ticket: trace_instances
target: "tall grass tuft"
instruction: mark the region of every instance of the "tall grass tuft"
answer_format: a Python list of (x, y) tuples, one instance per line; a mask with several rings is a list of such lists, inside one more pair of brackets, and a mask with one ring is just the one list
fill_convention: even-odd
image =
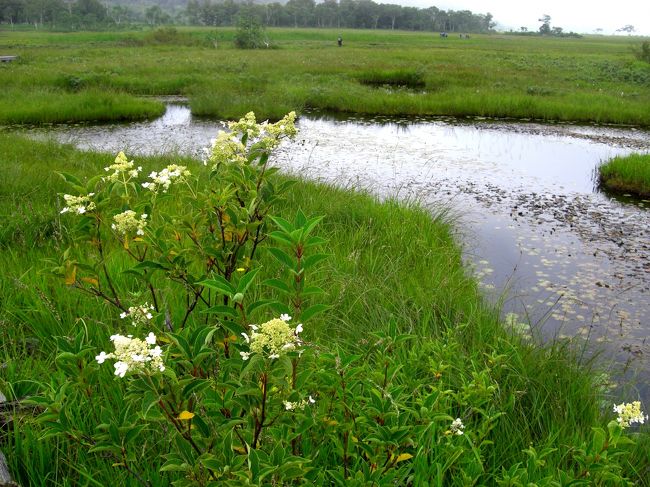
[(598, 169), (600, 183), (606, 188), (614, 192), (633, 193), (642, 196), (650, 196), (650, 154), (636, 154), (625, 156), (616, 157), (601, 165)]

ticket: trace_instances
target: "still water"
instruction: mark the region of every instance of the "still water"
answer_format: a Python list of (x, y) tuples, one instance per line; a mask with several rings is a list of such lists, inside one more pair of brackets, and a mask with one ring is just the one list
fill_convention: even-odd
[[(381, 197), (393, 196), (415, 201), (435, 211), (443, 205), (458, 219), (457, 231), (468, 261), (489, 298), (503, 301), (503, 312), (512, 323), (530, 323), (532, 328), (518, 327), (541, 337), (584, 337), (624, 368), (626, 378), (636, 374), (635, 384), (641, 397), (650, 397), (650, 346), (646, 339), (650, 324), (650, 201), (606, 195), (598, 190), (593, 176), (599, 163), (615, 155), (650, 151), (650, 133), (636, 129), (448, 119), (442, 118), (331, 117), (309, 113), (300, 118), (298, 139), (284, 145), (274, 163), (290, 173), (343, 186), (368, 189)], [(97, 126), (79, 125), (30, 130), (31, 136), (50, 137), (85, 148), (114, 152), (124, 150), (129, 155), (175, 152), (200, 156), (218, 130), (225, 128), (221, 122), (195, 119), (184, 105), (170, 103), (164, 116), (152, 122)]]

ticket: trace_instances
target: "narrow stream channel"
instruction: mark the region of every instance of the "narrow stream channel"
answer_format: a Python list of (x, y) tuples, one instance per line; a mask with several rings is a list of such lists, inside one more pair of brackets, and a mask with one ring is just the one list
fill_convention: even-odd
[[(511, 322), (532, 324), (529, 331), (542, 337), (584, 337), (601, 349), (606, 360), (613, 359), (623, 367), (625, 376), (633, 377), (640, 396), (650, 400), (650, 344), (646, 341), (650, 324), (650, 201), (605, 195), (596, 188), (594, 176), (598, 163), (616, 155), (650, 151), (650, 133), (630, 128), (590, 127), (561, 124), (551, 125), (413, 117), (409, 118), (363, 117), (334, 118), (311, 113), (300, 118), (298, 140), (283, 147), (275, 163), (285, 170), (316, 180), (369, 190), (382, 197), (391, 196), (417, 201), (432, 209), (444, 206), (460, 221), (457, 226), (468, 263), (473, 267), (487, 295), (496, 300), (503, 299), (503, 313)], [(125, 150), (128, 155), (169, 152), (199, 155), (224, 124), (195, 119), (183, 104), (169, 104), (164, 116), (152, 122), (98, 126), (80, 125), (28, 130), (30, 136), (50, 137), (82, 147), (111, 152)]]

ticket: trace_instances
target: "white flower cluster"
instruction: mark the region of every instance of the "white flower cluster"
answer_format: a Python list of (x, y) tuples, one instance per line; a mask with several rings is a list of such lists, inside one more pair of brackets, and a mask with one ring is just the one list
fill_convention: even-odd
[(248, 360), (251, 354), (257, 353), (271, 359), (276, 359), (290, 351), (297, 350), (302, 343), (299, 335), (303, 330), (302, 324), (298, 324), (294, 329), (287, 323), (292, 318), (284, 313), (279, 319), (274, 319), (260, 325), (250, 325), (251, 331), (250, 336), (245, 333), (241, 334), (249, 345), (250, 352), (239, 352), (243, 360)]
[(135, 210), (127, 210), (122, 213), (118, 214), (113, 217), (114, 222), (110, 227), (119, 234), (124, 235), (135, 233), (137, 235), (144, 235), (144, 228), (146, 228), (148, 215), (143, 213), (138, 220)]
[(463, 435), (465, 431), (463, 431), (465, 427), (460, 418), (456, 418), (452, 423), (449, 430), (451, 434), (459, 435)]
[(89, 199), (96, 193), (89, 193), (88, 195), (82, 196), (74, 196), (65, 193), (63, 197), (67, 206), (62, 209), (60, 213), (62, 214), (64, 213), (71, 212), (79, 214), (83, 214), (96, 208), (96, 204)]
[(643, 424), (648, 418), (648, 416), (644, 415), (642, 410), (640, 401), (635, 401), (631, 403), (622, 403), (613, 407), (613, 411), (618, 414), (617, 420), (621, 427), (626, 428), (635, 423)]
[(283, 401), (284, 406), (285, 410), (289, 411), (300, 410), (300, 411), (304, 410), (306, 406), (313, 404), (316, 402), (311, 395), (307, 398), (309, 399), (304, 399), (298, 402)]
[(145, 305), (139, 306), (129, 307), (128, 311), (120, 313), (120, 318), (125, 319), (130, 316), (133, 326), (148, 324), (153, 317), (151, 311), (156, 310), (153, 306), (148, 303), (143, 304)]
[(295, 110), (289, 113), (279, 121), (274, 124), (263, 124), (263, 129), (271, 138), (280, 139), (286, 137), (292, 138), (297, 134), (297, 130), (295, 126), (296, 115)]
[(229, 163), (241, 164), (246, 163), (246, 148), (238, 138), (235, 133), (228, 133), (224, 131), (219, 131), (216, 138), (212, 140), (211, 148), (206, 150), (208, 158), (205, 162), (207, 166), (207, 161), (211, 162), (213, 169), (220, 164)]
[(227, 163), (241, 164), (247, 162), (246, 146), (241, 142), (240, 137), (246, 134), (249, 140), (259, 149), (269, 151), (275, 149), (283, 138), (292, 138), (298, 133), (295, 125), (296, 113), (292, 111), (279, 121), (273, 124), (267, 122), (257, 123), (253, 112), (249, 112), (237, 122), (229, 122), (228, 126), (231, 132), (219, 131), (218, 135), (212, 142), (211, 148), (207, 150), (207, 159), (205, 163), (210, 162), (213, 169), (220, 164)]
[[(128, 161), (123, 151), (120, 151), (116, 157), (114, 164), (104, 168), (105, 172), (113, 171), (113, 173), (103, 178), (106, 181), (115, 182), (119, 180), (121, 175), (124, 181), (129, 181), (127, 180), (133, 177), (137, 177), (142, 168), (141, 166), (134, 168), (134, 161)], [(128, 178), (127, 178), (123, 175), (128, 175)]]
[(165, 367), (162, 360), (162, 349), (158, 346), (150, 348), (156, 344), (156, 337), (152, 331), (144, 340), (133, 338), (132, 335), (125, 336), (119, 335), (113, 335), (110, 338), (114, 345), (115, 351), (108, 354), (103, 351), (95, 357), (96, 361), (101, 364), (108, 359), (114, 359), (118, 360), (114, 363), (115, 375), (123, 378), (127, 372), (136, 373), (147, 373), (151, 372), (164, 371)]
[(159, 172), (154, 171), (150, 173), (149, 177), (151, 182), (142, 183), (142, 187), (146, 188), (155, 193), (157, 193), (162, 187), (162, 192), (165, 193), (172, 184), (184, 182), (186, 177), (190, 176), (190, 172), (185, 166), (181, 166), (174, 164), (172, 164), (163, 169)]
[(251, 139), (259, 136), (262, 129), (262, 125), (256, 123), (256, 118), (254, 112), (249, 112), (242, 118), (237, 122), (232, 121), (228, 122), (228, 127), (231, 132), (243, 134), (246, 133)]

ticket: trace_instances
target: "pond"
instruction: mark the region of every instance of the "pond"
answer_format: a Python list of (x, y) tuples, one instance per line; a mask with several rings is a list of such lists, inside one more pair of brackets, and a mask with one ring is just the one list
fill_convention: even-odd
[[(436, 212), (445, 207), (458, 221), (456, 227), (469, 265), (473, 268), (487, 296), (502, 304), (504, 316), (514, 323), (531, 323), (531, 332), (542, 337), (584, 337), (604, 352), (602, 356), (624, 365), (626, 375), (641, 374), (635, 384), (641, 397), (649, 397), (650, 348), (646, 340), (650, 323), (650, 201), (602, 194), (595, 185), (595, 171), (599, 163), (613, 156), (650, 150), (650, 133), (631, 128), (436, 118), (334, 117), (308, 113), (300, 118), (297, 141), (284, 145), (274, 163), (286, 170), (311, 179), (372, 191), (381, 197), (394, 196), (406, 200), (414, 200)], [(169, 104), (164, 116), (152, 122), (94, 126), (87, 125), (61, 126), (27, 131), (34, 137), (48, 136), (86, 148), (114, 152), (125, 150), (128, 155), (167, 152), (200, 155), (223, 123), (193, 118), (188, 108), (178, 102)]]

